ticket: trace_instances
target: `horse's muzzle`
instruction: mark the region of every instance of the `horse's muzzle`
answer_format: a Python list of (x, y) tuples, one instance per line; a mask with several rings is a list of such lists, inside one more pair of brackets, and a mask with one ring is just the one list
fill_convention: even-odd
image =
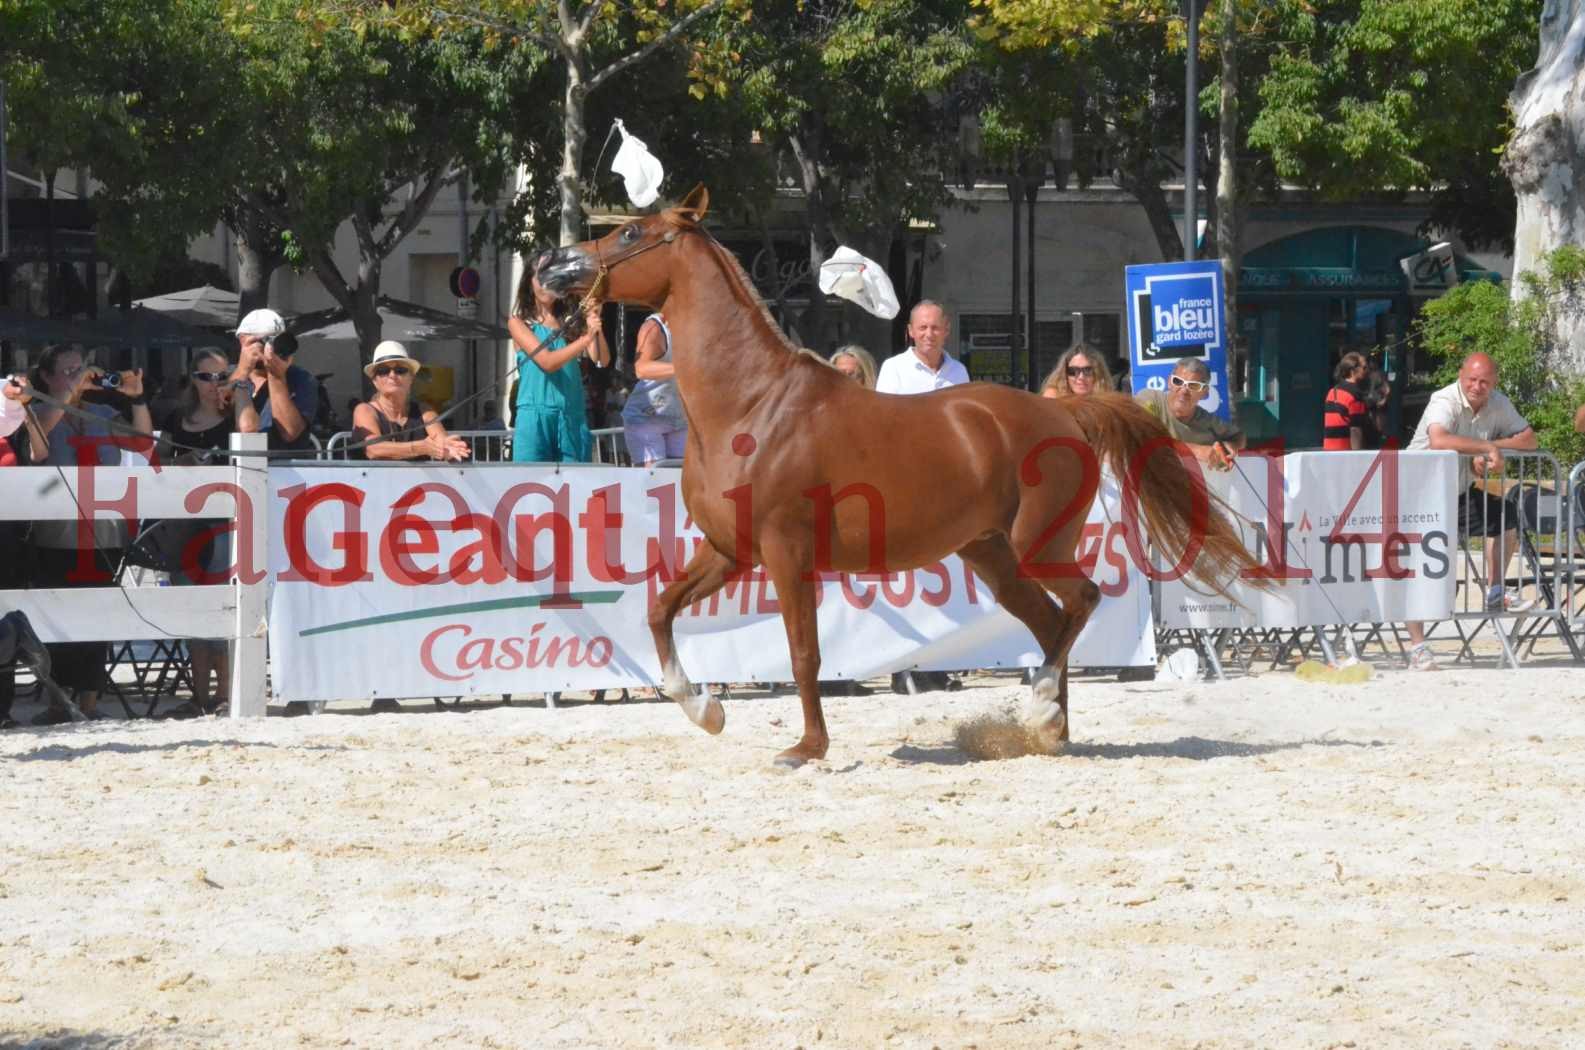
[(547, 290), (559, 296), (584, 293), (592, 284), (597, 268), (594, 258), (576, 246), (565, 246), (554, 250), (540, 268), (538, 276), (541, 285)]

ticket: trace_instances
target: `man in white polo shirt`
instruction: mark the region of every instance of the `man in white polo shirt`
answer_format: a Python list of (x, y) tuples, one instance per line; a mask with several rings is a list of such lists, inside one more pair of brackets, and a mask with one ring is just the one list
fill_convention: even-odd
[(927, 299), (921, 301), (912, 308), (907, 330), (911, 345), (903, 352), (889, 358), (882, 364), (876, 386), (877, 392), (899, 394), (923, 393), (969, 382), (969, 377), (964, 366), (945, 352), (945, 345), (950, 333), (950, 323), (943, 308), (936, 302)]
[[(970, 382), (965, 366), (945, 352), (945, 345), (950, 333), (950, 323), (940, 303), (926, 299), (912, 307), (907, 330), (911, 345), (902, 352), (887, 359), (881, 366), (875, 389), (881, 393), (904, 394), (924, 393)], [(944, 672), (913, 671), (894, 673), (892, 677), (893, 692), (909, 694), (922, 690), (949, 689), (960, 687)]]
[[(1517, 506), (1473, 484), (1472, 464), (1486, 476), (1502, 477), (1503, 450), (1528, 451), (1539, 447), (1534, 430), (1507, 397), (1497, 389), (1498, 367), (1488, 354), (1477, 352), (1465, 357), (1457, 381), (1433, 393), (1408, 447), (1412, 450), (1450, 450), (1460, 453), (1458, 514), (1461, 533), (1483, 536), (1488, 587), (1484, 604), (1487, 612), (1524, 611), (1534, 603), (1505, 588), (1506, 553), (1514, 547)], [(1417, 670), (1435, 669), (1435, 662), (1425, 644), (1422, 624), (1410, 621), (1407, 626), (1411, 641), (1410, 666)]]

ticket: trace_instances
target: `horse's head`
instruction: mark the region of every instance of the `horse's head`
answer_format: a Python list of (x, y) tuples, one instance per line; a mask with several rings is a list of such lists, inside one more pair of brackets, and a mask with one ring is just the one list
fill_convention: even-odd
[(659, 307), (670, 292), (672, 253), (664, 250), (682, 234), (697, 227), (708, 210), (708, 193), (702, 184), (695, 187), (680, 204), (657, 214), (633, 220), (601, 239), (555, 249), (539, 271), (539, 282), (549, 291), (564, 297), (593, 295), (597, 299)]

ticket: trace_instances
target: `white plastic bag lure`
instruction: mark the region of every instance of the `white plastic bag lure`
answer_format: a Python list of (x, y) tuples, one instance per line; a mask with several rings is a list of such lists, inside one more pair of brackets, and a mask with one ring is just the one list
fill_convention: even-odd
[(840, 246), (820, 267), (818, 282), (822, 292), (835, 295), (853, 302), (875, 316), (887, 319), (894, 318), (900, 309), (893, 286), (883, 267), (847, 246)]
[(627, 133), (622, 119), (617, 119), (614, 124), (622, 137), (622, 142), (612, 161), (612, 170), (623, 177), (630, 201), (636, 207), (647, 207), (658, 198), (665, 172), (660, 160), (650, 153), (643, 141)]

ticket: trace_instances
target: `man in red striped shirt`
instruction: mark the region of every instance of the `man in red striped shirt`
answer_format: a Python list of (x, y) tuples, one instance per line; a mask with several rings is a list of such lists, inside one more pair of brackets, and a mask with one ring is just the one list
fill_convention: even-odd
[(1334, 372), (1335, 386), (1326, 395), (1323, 420), (1323, 450), (1332, 451), (1358, 450), (1366, 447), (1365, 434), (1367, 411), (1363, 395), (1363, 385), (1369, 374), (1369, 366), (1365, 357), (1357, 352), (1347, 352), (1341, 358)]

